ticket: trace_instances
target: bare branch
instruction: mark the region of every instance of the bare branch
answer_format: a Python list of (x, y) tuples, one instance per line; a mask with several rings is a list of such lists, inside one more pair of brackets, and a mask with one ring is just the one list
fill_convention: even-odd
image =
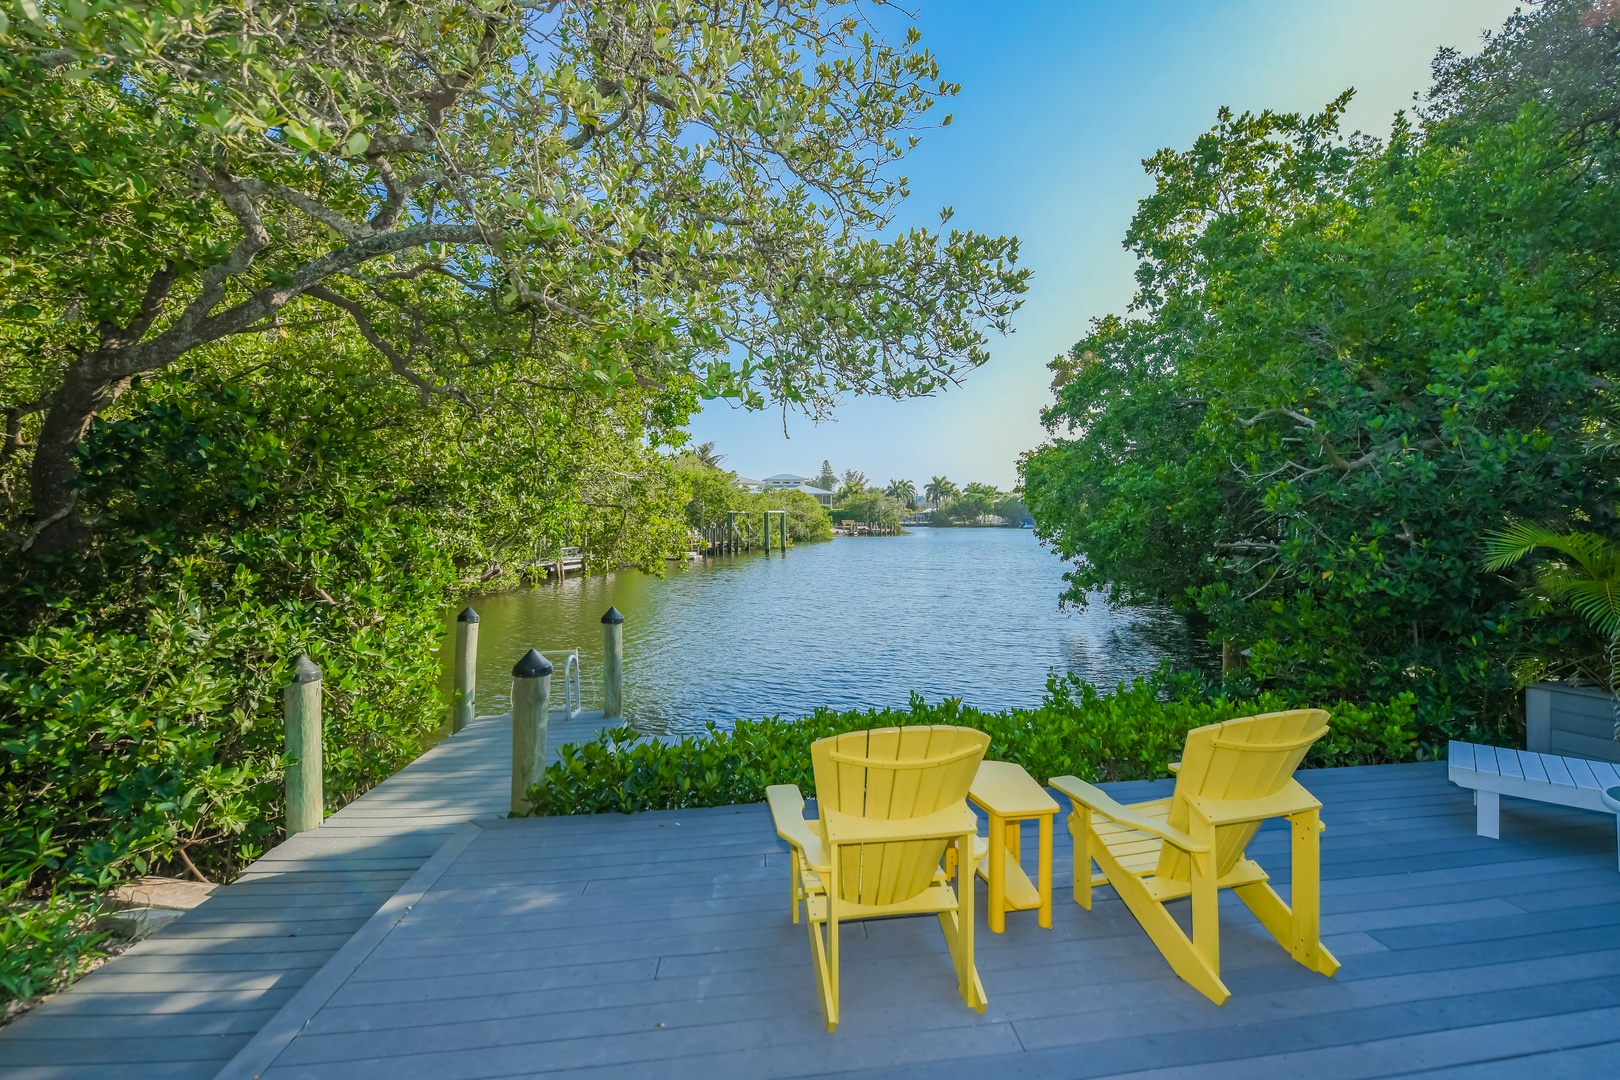
[(188, 304), (171, 333), (178, 332), (181, 336), (194, 332), (198, 324), (223, 299), (226, 281), (246, 271), (256, 257), (269, 243), (269, 236), (250, 197), (232, 177), (214, 177), (213, 181), (226, 205), (238, 219), (243, 231), (243, 237), (225, 260), (206, 269), (202, 274), (199, 294)]
[(1266, 419), (1278, 416), (1283, 416), (1293, 419), (1299, 426), (1313, 430), (1317, 427), (1316, 421), (1308, 416), (1291, 409), (1279, 407), (1262, 411), (1247, 419), (1239, 418), (1239, 423), (1246, 427), (1251, 427)]
[(313, 197), (280, 184), (255, 178), (243, 178), (236, 182), (242, 191), (254, 196), (272, 198), (292, 206), (314, 220), (326, 225), (345, 239), (352, 241), (360, 240), (375, 235), (376, 229), (368, 222), (358, 222), (352, 220)]

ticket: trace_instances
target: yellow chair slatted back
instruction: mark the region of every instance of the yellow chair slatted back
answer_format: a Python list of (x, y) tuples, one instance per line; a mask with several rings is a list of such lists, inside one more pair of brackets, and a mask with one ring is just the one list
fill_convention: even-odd
[[(1192, 820), (1188, 797), (1204, 797), (1238, 802), (1264, 798), (1278, 792), (1290, 779), (1312, 744), (1327, 732), (1328, 713), (1318, 708), (1257, 715), (1203, 727), (1189, 731), (1167, 823), (1173, 828), (1188, 831)], [(1217, 877), (1231, 871), (1259, 826), (1259, 821), (1220, 827), (1216, 835), (1215, 870)], [(1165, 844), (1155, 876), (1180, 881), (1190, 880), (1191, 868), (1187, 854)]]
[[(870, 819), (893, 820), (923, 817), (964, 801), (990, 741), (985, 733), (953, 726), (917, 726), (852, 732), (819, 740), (811, 745), (817, 802), (824, 818), (827, 809)], [(838, 878), (842, 900), (875, 905), (903, 902), (920, 894), (932, 883), (948, 841), (943, 839), (858, 845), (842, 848)]]

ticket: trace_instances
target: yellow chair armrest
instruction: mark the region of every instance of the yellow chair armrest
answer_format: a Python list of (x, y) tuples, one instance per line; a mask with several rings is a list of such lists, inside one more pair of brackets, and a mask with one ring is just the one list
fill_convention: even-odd
[(965, 802), (922, 817), (891, 820), (869, 819), (828, 809), (822, 813), (827, 840), (834, 845), (897, 842), (927, 839), (946, 838), (977, 833), (977, 819)]
[(1090, 810), (1119, 824), (1158, 836), (1186, 852), (1203, 852), (1209, 850), (1209, 846), (1195, 840), (1186, 833), (1135, 813), (1130, 808), (1118, 803), (1098, 788), (1073, 776), (1063, 776), (1049, 779), (1049, 785), (1070, 797), (1076, 805), (1083, 805)]
[(1225, 800), (1201, 796), (1188, 797), (1189, 806), (1211, 825), (1225, 825), (1287, 816), (1321, 807), (1321, 802), (1295, 780), (1290, 779), (1279, 791), (1268, 797), (1244, 800)]
[(770, 808), (777, 833), (781, 838), (797, 849), (812, 868), (822, 870), (828, 866), (821, 838), (803, 815), (805, 801), (796, 785), (771, 785), (766, 788), (767, 802)]

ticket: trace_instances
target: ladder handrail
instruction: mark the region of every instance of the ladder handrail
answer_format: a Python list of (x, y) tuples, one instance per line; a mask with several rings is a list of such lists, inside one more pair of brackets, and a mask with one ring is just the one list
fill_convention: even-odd
[(582, 698), (579, 655), (579, 648), (538, 651), (549, 660), (555, 657), (559, 659), (563, 668), (562, 704), (567, 719), (574, 719), (582, 710)]

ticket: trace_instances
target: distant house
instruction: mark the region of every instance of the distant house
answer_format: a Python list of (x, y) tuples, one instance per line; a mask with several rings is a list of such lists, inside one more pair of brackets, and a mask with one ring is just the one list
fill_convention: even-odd
[(767, 477), (761, 483), (762, 490), (794, 490), (813, 496), (823, 506), (830, 509), (833, 502), (834, 492), (819, 487), (813, 486), (811, 482), (813, 478), (783, 473)]
[(823, 507), (830, 509), (833, 505), (834, 493), (828, 490), (806, 484), (802, 484), (793, 489), (816, 498)]
[(737, 475), (735, 478), (735, 482), (749, 492), (757, 493), (766, 489), (768, 485), (762, 481)]

